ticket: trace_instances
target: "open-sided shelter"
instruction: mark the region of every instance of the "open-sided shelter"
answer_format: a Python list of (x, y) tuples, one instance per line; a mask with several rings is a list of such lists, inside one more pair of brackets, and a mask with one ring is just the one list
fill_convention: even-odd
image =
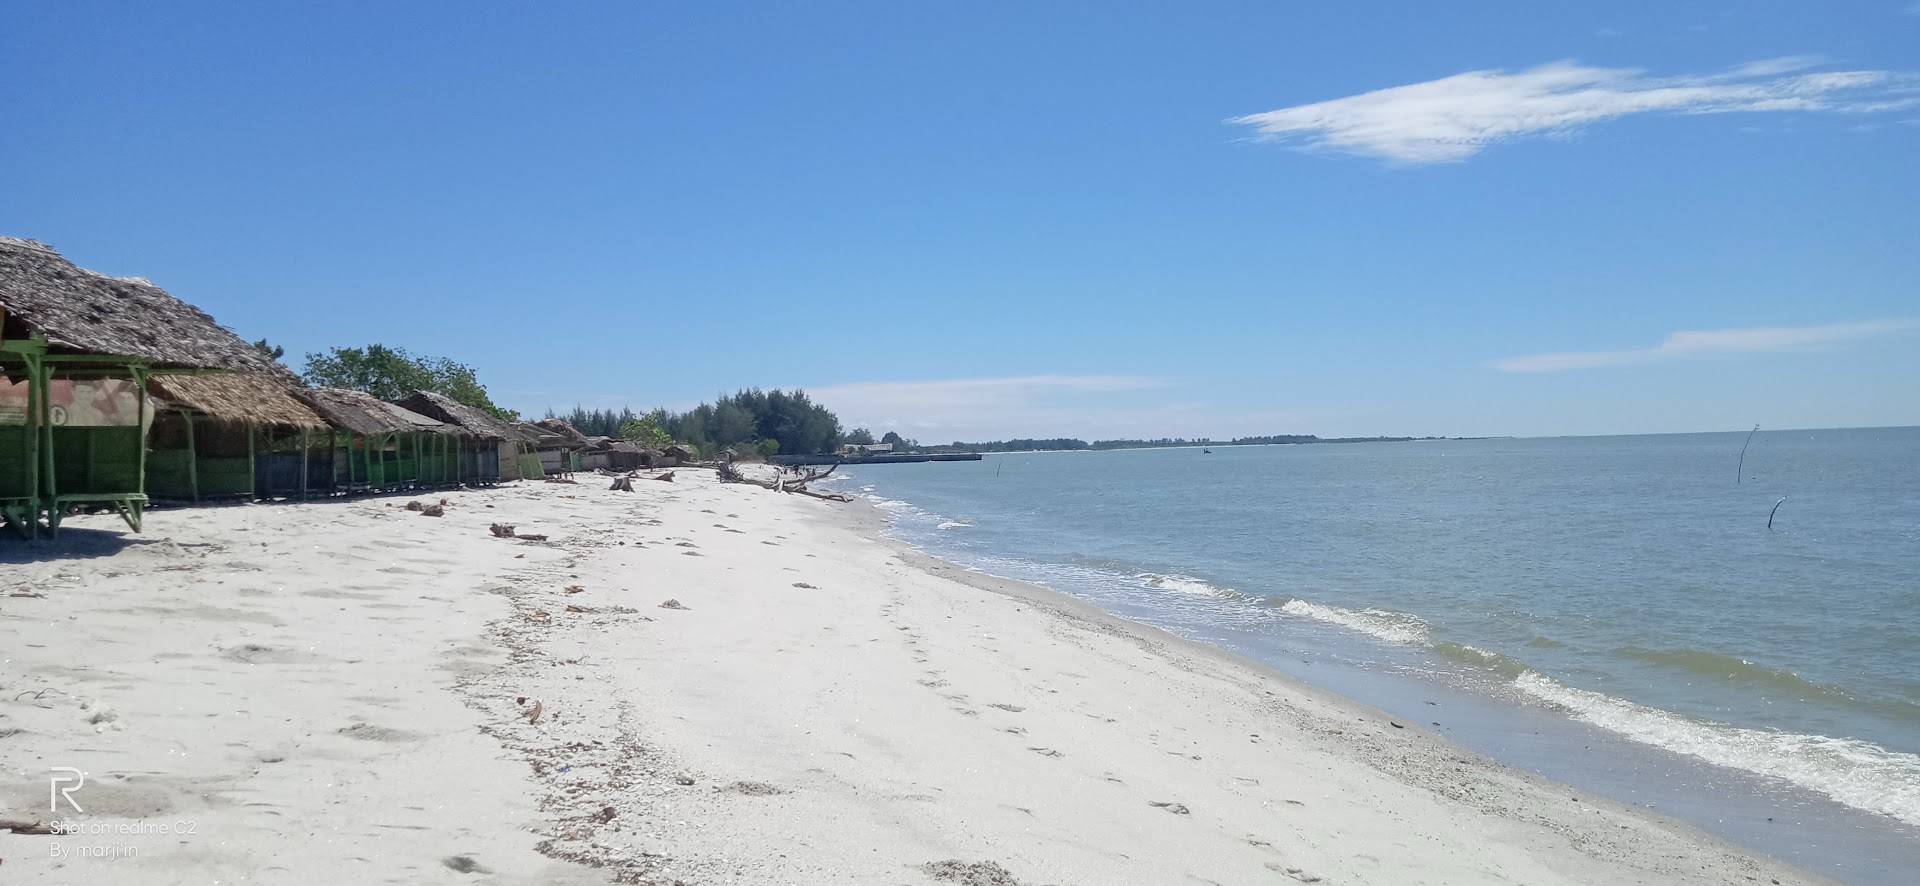
[(504, 480), (519, 479), (524, 475), (521, 460), (526, 439), (514, 425), (478, 408), (466, 405), (438, 392), (417, 391), (397, 402), (400, 406), (446, 423), (454, 429), (463, 440), (459, 465), (459, 481), (474, 485), (490, 485)]
[(138, 530), (147, 500), (146, 433), (154, 412), (146, 382), (157, 375), (226, 370), (290, 380), (287, 370), (200, 311), (142, 278), (114, 278), (80, 268), (39, 241), (0, 237), (0, 517), (26, 535), (36, 534), (42, 518), (54, 532), (65, 512), (80, 507), (108, 507)]
[(325, 469), (321, 472), (324, 491), (333, 494), (350, 494), (411, 488), (452, 486), (460, 482), (461, 440), (458, 430), (449, 424), (355, 390), (321, 387), (299, 389), (294, 394), (334, 429), (327, 437)]
[(589, 448), (587, 437), (566, 421), (556, 418), (550, 418), (533, 423), (541, 434), (541, 441), (538, 446), (538, 455), (545, 473), (554, 474), (582, 471), (582, 453)]
[(193, 501), (307, 496), (316, 459), (315, 446), (325, 446), (328, 425), (291, 394), (287, 380), (253, 373), (226, 373), (207, 375), (156, 375), (148, 383), (148, 391), (157, 407), (149, 439), (147, 493), (154, 500)]

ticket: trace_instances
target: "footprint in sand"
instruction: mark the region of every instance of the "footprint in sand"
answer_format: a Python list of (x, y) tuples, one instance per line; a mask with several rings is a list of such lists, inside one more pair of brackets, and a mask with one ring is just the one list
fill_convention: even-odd
[(422, 737), (415, 733), (403, 730), (377, 726), (367, 723), (357, 723), (352, 725), (338, 729), (337, 733), (344, 736), (361, 740), (384, 742), (401, 742), (415, 740)]
[(460, 873), (493, 874), (491, 869), (479, 863), (469, 856), (463, 855), (444, 857), (441, 861), (444, 866), (456, 872)]
[(1321, 881), (1320, 877), (1306, 873), (1301, 868), (1288, 867), (1276, 862), (1267, 862), (1263, 865), (1270, 870), (1284, 874), (1291, 878), (1304, 883), (1313, 883)]

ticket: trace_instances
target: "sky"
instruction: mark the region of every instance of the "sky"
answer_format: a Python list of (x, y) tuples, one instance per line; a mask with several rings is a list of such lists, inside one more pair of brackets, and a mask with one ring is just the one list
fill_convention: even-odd
[(684, 408), (740, 387), (804, 387), (844, 421), (929, 442), (1029, 437), (1544, 435), (1920, 424), (1920, 5), (1911, 0), (1816, 2), (1177, 4), (1132, 2), (163, 4), (7, 2), (0, 46), (0, 233), (42, 240), (94, 271), (149, 278), (244, 336), (284, 345), (295, 369), (306, 352), (378, 342), (474, 365), (498, 403), (536, 416), (576, 405)]

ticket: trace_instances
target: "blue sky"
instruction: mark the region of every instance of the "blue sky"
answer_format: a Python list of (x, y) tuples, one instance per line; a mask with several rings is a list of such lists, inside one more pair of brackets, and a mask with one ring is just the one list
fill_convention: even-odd
[(730, 3), (498, 4), (13, 4), (0, 46), (0, 233), (46, 240), (83, 267), (151, 278), (249, 338), (266, 337), (298, 353), (377, 341), (473, 364), (501, 403), (536, 414), (549, 406), (686, 405), (739, 386), (805, 386), (853, 422), (930, 441), (1025, 436), (1550, 434), (1920, 423), (1920, 5), (1862, 2), (1531, 4)]

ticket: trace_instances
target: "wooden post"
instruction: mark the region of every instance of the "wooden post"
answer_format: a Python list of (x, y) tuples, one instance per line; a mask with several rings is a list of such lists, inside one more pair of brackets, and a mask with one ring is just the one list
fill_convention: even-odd
[(259, 488), (257, 472), (256, 430), (250, 423), (247, 427), (248, 445), (249, 484), (248, 501), (252, 500), (259, 495)]
[(310, 469), (309, 440), (309, 429), (302, 427), (301, 432), (301, 457), (299, 478), (300, 488), (300, 500), (304, 502), (308, 500), (309, 473)]
[(197, 447), (194, 429), (194, 416), (191, 412), (182, 414), (185, 421), (188, 452), (188, 459), (187, 466), (190, 498), (196, 504), (200, 501), (197, 472)]

